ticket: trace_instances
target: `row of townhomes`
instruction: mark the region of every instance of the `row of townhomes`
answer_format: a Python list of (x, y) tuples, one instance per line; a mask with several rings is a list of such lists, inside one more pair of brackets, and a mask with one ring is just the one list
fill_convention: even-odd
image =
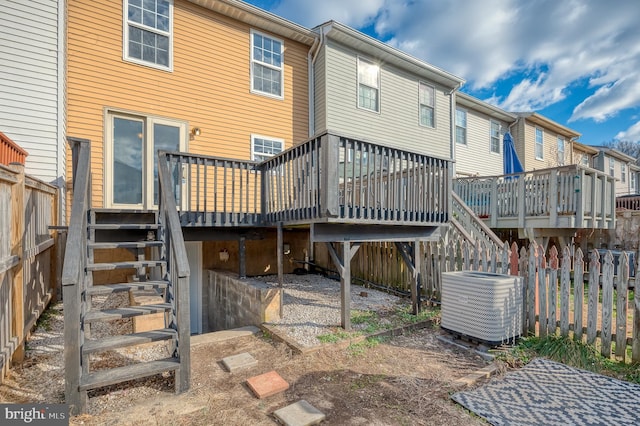
[[(461, 92), (465, 80), (333, 20), (309, 29), (238, 0), (4, 0), (0, 33), (0, 131), (27, 152), (26, 174), (62, 189), (57, 217), (60, 230), (68, 225), (62, 282), (65, 320), (66, 396), (77, 412), (85, 409), (88, 390), (163, 371), (176, 371), (176, 390), (189, 388), (189, 335), (241, 325), (216, 316), (231, 296), (231, 281), (248, 276), (285, 273), (312, 263), (340, 272), (342, 290), (342, 326), (349, 328), (350, 260), (362, 243), (389, 242), (405, 247), (409, 267), (415, 267), (422, 242), (444, 237), (453, 221), (474, 236), (474, 220), (521, 239), (573, 238), (582, 229), (611, 229), (615, 222), (615, 195), (638, 193), (639, 171), (632, 158), (616, 151), (578, 143), (580, 134), (535, 112), (508, 112)], [(93, 371), (89, 363), (93, 353), (150, 339), (143, 329), (115, 340), (92, 339), (91, 324), (121, 318), (117, 312), (93, 308), (94, 295), (151, 290), (160, 300), (131, 315), (160, 314), (160, 330), (152, 339), (174, 340), (175, 357), (113, 371)], [(506, 139), (520, 161), (520, 168), (505, 168)], [(163, 324), (167, 311), (172, 320)]]

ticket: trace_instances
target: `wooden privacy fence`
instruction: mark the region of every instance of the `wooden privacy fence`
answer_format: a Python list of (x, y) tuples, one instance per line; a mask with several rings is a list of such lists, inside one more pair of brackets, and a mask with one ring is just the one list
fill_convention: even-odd
[(0, 165), (0, 382), (4, 376), (12, 360), (20, 360), (24, 354), (24, 342), (29, 332), (54, 295), (56, 279), (56, 270), (55, 255), (57, 235), (49, 230), (49, 227), (57, 224), (57, 211), (58, 193), (55, 187), (25, 175), (23, 165), (14, 165), (7, 167)]
[[(524, 323), (523, 335), (545, 336), (549, 334), (558, 334), (594, 345), (606, 357), (614, 356), (619, 360), (640, 363), (640, 292), (634, 291), (638, 278), (631, 278), (629, 272), (631, 266), (627, 254), (623, 252), (616, 259), (610, 251), (603, 255), (594, 249), (586, 259), (579, 248), (574, 251), (566, 246), (560, 255), (554, 245), (546, 255), (542, 247), (532, 242), (528, 250), (524, 247), (519, 249), (515, 243), (510, 248), (506, 242), (501, 250), (494, 245), (488, 250), (482, 241), (474, 245), (464, 241), (450, 239), (447, 243), (442, 241), (423, 244), (422, 276), (422, 295), (430, 302), (437, 303), (441, 297), (441, 272), (465, 270), (484, 271), (523, 276), (524, 287)], [(401, 291), (408, 291), (411, 275), (401, 260), (397, 249), (391, 243), (363, 244), (354, 260), (353, 271), (355, 276), (370, 282), (387, 284)], [(640, 262), (634, 267), (637, 272), (640, 267)]]

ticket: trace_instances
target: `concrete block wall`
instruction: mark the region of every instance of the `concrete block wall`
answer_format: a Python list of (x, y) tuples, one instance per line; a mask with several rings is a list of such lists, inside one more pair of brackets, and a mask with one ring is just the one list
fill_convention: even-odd
[(223, 271), (207, 270), (203, 291), (203, 332), (224, 330), (251, 325), (256, 325), (275, 320), (280, 318), (280, 289), (271, 286), (261, 281), (250, 279), (239, 279), (236, 274)]

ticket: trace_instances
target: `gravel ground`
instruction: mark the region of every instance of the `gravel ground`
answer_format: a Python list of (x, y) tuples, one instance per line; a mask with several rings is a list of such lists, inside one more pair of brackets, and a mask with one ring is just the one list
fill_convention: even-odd
[[(0, 387), (0, 402), (19, 402), (60, 403), (64, 402), (63, 303), (59, 302), (49, 307), (47, 312), (48, 320), (41, 322), (28, 341), (25, 361), (22, 366), (12, 369), (4, 385)], [(337, 331), (340, 324), (340, 283), (322, 276), (311, 275), (284, 275), (284, 318), (272, 324), (278, 331), (288, 335), (305, 348), (322, 344), (316, 336)], [(172, 393), (173, 381), (169, 374), (137, 380), (134, 388), (128, 385), (114, 385), (90, 392), (89, 414), (95, 414), (119, 410), (135, 405), (135, 401), (157, 395), (159, 391)], [(162, 358), (169, 356), (168, 347), (161, 342), (105, 352), (91, 357), (91, 366), (96, 369), (109, 368)], [(351, 289), (351, 310), (391, 312), (408, 304), (407, 300), (375, 290), (353, 285)], [(123, 333), (132, 332), (131, 320), (121, 320), (108, 323), (97, 323), (90, 329), (94, 338)], [(104, 298), (94, 298), (94, 307), (111, 308), (128, 305), (128, 295), (115, 294)], [(272, 276), (254, 278), (259, 285), (277, 287), (277, 279)], [(365, 325), (354, 325), (355, 330)]]
[[(284, 314), (281, 320), (270, 323), (277, 331), (286, 334), (304, 347), (312, 347), (321, 344), (316, 336), (333, 332), (340, 324), (340, 282), (318, 275), (294, 275), (290, 274), (284, 276)], [(351, 284), (351, 310), (384, 312), (393, 310), (398, 307), (407, 305), (407, 300), (379, 291)], [(254, 278), (274, 287), (278, 286), (276, 277), (270, 276)], [(352, 328), (357, 329), (366, 325), (356, 325)]]

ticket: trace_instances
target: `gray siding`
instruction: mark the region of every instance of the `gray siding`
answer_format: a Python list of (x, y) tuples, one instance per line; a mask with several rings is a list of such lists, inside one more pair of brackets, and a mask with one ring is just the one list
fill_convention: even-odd
[[(503, 174), (502, 136), (508, 128), (508, 124), (499, 120), (493, 119), (487, 115), (474, 110), (470, 108), (461, 106), (461, 108), (467, 111), (467, 144), (456, 144), (455, 150), (456, 168), (456, 173), (460, 175), (468, 175), (493, 176)], [(491, 152), (490, 146), (491, 140), (491, 120), (501, 123), (500, 153)]]
[(0, 71), (2, 78), (0, 85), (0, 129), (29, 153), (26, 164), (26, 172), (47, 182), (63, 185), (64, 181), (65, 149), (64, 140), (64, 30), (60, 24), (64, 25), (64, 0), (3, 0), (2, 5), (2, 24), (0, 28)]
[[(380, 74), (380, 113), (357, 108), (357, 52), (329, 40), (325, 46), (326, 75), (324, 80), (326, 85), (326, 122), (324, 128), (317, 126), (316, 131), (330, 130), (344, 135), (439, 157), (450, 158), (450, 97), (446, 95), (443, 88), (434, 84), (436, 95), (435, 129), (419, 126), (418, 84), (422, 79), (398, 69), (382, 64)], [(376, 60), (364, 55), (365, 59)], [(323, 121), (319, 118), (317, 124)], [(316, 116), (321, 112), (317, 110)]]

